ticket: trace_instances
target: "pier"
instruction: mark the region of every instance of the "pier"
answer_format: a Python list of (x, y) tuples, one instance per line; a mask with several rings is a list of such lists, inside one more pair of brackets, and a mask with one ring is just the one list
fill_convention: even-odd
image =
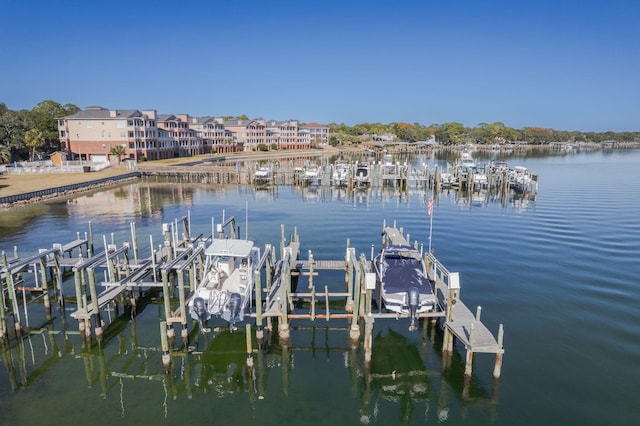
[[(168, 371), (173, 356), (183, 352), (176, 351), (174, 326), (178, 327), (183, 349), (193, 337), (189, 324), (198, 325), (188, 314), (188, 304), (205, 272), (204, 248), (216, 238), (238, 238), (234, 217), (215, 225), (212, 220), (211, 236), (192, 236), (189, 216), (162, 225), (163, 240), (156, 248), (150, 235), (150, 255), (142, 258), (138, 252), (135, 224), (131, 224), (131, 241), (116, 245), (112, 235), (110, 244), (103, 235), (103, 249), (94, 254), (94, 239), (90, 224), (88, 233), (65, 244), (57, 244), (32, 256), (8, 258), (3, 252), (0, 340), (8, 339), (11, 321), (16, 337), (24, 332), (22, 317), (28, 318), (29, 293), (42, 294), (45, 308), (50, 311), (49, 294), (52, 290), (61, 306), (70, 301), (70, 295), (63, 295), (63, 274), (73, 274), (76, 307), (69, 316), (78, 321), (78, 331), (89, 344), (93, 338), (101, 342), (107, 327), (123, 312), (135, 317), (137, 303), (146, 290), (161, 294), (164, 314), (160, 324), (160, 347), (164, 367)], [(292, 330), (298, 328), (296, 321), (344, 321), (344, 329), (353, 348), (362, 347), (365, 365), (371, 364), (375, 322), (384, 321), (409, 321), (408, 317), (384, 310), (374, 298), (376, 278), (373, 265), (373, 247), (370, 260), (347, 243), (342, 258), (333, 260), (315, 260), (311, 249), (302, 259), (300, 238), (296, 231), (287, 239), (282, 224), (280, 250), (269, 244), (265, 245), (255, 271), (256, 281), (251, 306), (245, 314), (247, 357), (247, 366), (253, 366), (254, 345), (261, 346), (266, 335), (276, 335), (282, 347), (289, 347)], [(459, 273), (448, 271), (432, 253), (423, 253), (428, 276), (437, 299), (434, 309), (417, 315), (425, 333), (438, 325), (443, 333), (442, 353), (445, 360), (449, 359), (456, 339), (466, 351), (464, 376), (471, 377), (474, 354), (485, 353), (496, 355), (493, 378), (500, 378), (503, 352), (503, 329), (501, 324), (496, 338), (481, 321), (481, 308), (477, 307), (475, 313), (462, 302)], [(410, 245), (401, 228), (383, 225), (382, 244)], [(318, 285), (319, 276), (328, 271), (344, 273), (342, 282)], [(19, 302), (18, 290), (22, 291), (22, 308)], [(255, 342), (251, 331), (255, 325)], [(105, 279), (100, 280), (99, 269)]]

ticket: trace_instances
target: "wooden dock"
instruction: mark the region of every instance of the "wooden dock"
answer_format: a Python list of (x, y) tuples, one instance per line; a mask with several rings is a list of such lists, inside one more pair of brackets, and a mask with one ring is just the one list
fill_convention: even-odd
[[(481, 307), (478, 307), (475, 314), (460, 300), (460, 292), (459, 275), (448, 271), (435, 257), (432, 253), (426, 253), (425, 262), (428, 266), (429, 277), (434, 283), (434, 292), (437, 297), (439, 305), (444, 309), (445, 317), (444, 325), (445, 331), (445, 337), (443, 345), (443, 351), (451, 351), (453, 346), (453, 337), (457, 338), (464, 346), (467, 352), (465, 374), (470, 376), (472, 369), (473, 353), (489, 353), (496, 354), (496, 363), (493, 376), (497, 379), (500, 375), (502, 356), (504, 352), (502, 343), (503, 335), (503, 328), (501, 324), (496, 338), (480, 320)], [(383, 237), (388, 239), (393, 245), (411, 245), (403, 236), (401, 231), (394, 227), (384, 227)]]
[[(215, 237), (190, 236), (188, 218), (183, 218), (169, 224), (163, 224), (163, 243), (147, 257), (139, 259), (135, 242), (135, 228), (132, 223), (132, 244), (124, 243), (119, 247), (113, 241), (109, 245), (103, 236), (104, 250), (93, 253), (93, 235), (54, 246), (32, 256), (8, 259), (3, 255), (2, 281), (3, 287), (0, 310), (0, 338), (6, 338), (7, 311), (11, 313), (16, 330), (20, 333), (20, 312), (16, 288), (42, 291), (48, 304), (48, 284), (52, 281), (59, 301), (63, 303), (61, 291), (62, 270), (69, 267), (73, 272), (76, 296), (76, 308), (70, 316), (78, 321), (80, 333), (89, 340), (94, 330), (96, 339), (101, 340), (105, 324), (102, 313), (112, 305), (116, 313), (119, 304), (135, 307), (136, 290), (160, 288), (163, 294), (164, 318), (160, 326), (163, 362), (170, 362), (170, 351), (174, 324), (180, 324), (183, 343), (188, 345), (190, 320), (188, 305), (198, 283), (206, 272), (204, 258), (205, 245)], [(315, 259), (310, 249), (306, 259), (301, 258), (299, 238), (295, 230), (289, 241), (285, 241), (283, 224), (279, 251), (267, 244), (256, 269), (255, 302), (245, 316), (255, 320), (257, 340), (263, 338), (263, 328), (277, 333), (282, 344), (288, 344), (292, 320), (347, 320), (351, 345), (363, 345), (365, 362), (371, 362), (374, 322), (387, 320), (409, 320), (401, 314), (385, 311), (375, 305), (374, 295), (376, 278), (372, 261), (347, 244), (343, 258), (337, 260)], [(493, 376), (499, 378), (503, 351), (502, 342), (503, 333), (501, 325), (497, 339), (480, 320), (480, 306), (474, 314), (461, 300), (458, 274), (447, 270), (432, 253), (425, 253), (424, 258), (437, 301), (433, 310), (417, 315), (426, 326), (440, 321), (444, 332), (443, 353), (452, 354), (454, 338), (463, 345), (466, 351), (465, 375), (471, 377), (473, 354), (488, 353), (497, 355)], [(345, 276), (343, 289), (316, 284), (322, 271), (343, 271)], [(382, 244), (410, 245), (401, 228), (383, 226)], [(25, 287), (17, 278), (28, 271), (41, 278), (41, 288)], [(306, 278), (306, 288), (297, 288), (293, 283), (302, 277)], [(223, 224), (229, 227), (235, 235), (235, 223), (233, 217)], [(103, 270), (105, 279), (99, 283), (97, 270)], [(226, 238), (222, 233), (215, 238)], [(46, 270), (53, 271), (47, 278)]]

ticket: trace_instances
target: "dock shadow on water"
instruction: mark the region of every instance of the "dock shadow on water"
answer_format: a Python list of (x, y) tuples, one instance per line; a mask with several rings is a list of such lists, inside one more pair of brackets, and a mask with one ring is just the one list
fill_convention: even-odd
[[(1, 349), (4, 380), (0, 386), (1, 393), (12, 392), (12, 403), (0, 403), (3, 409), (0, 419), (20, 418), (19, 423), (36, 422), (40, 415), (38, 410), (22, 410), (21, 405), (38, 397), (45, 410), (61, 410), (85, 418), (96, 417), (92, 424), (130, 424), (142, 421), (155, 421), (172, 424), (185, 420), (210, 422), (219, 415), (253, 424), (274, 424), (277, 418), (298, 419), (297, 424), (315, 424), (320, 416), (340, 415), (341, 422), (411, 424), (446, 420), (450, 410), (482, 409), (492, 413), (498, 397), (473, 375), (468, 381), (461, 380), (465, 362), (455, 353), (448, 361), (441, 358), (442, 333), (438, 326), (421, 322), (418, 333), (407, 333), (403, 327), (380, 327), (373, 340), (373, 358), (369, 365), (364, 364), (362, 347), (350, 344), (347, 328), (332, 321), (320, 326), (304, 322), (293, 328), (288, 345), (280, 344), (277, 333), (266, 332), (262, 341), (252, 349), (253, 367), (248, 367), (245, 327), (232, 332), (222, 324), (214, 324), (210, 333), (202, 334), (195, 326), (187, 344), (173, 349), (171, 369), (167, 374), (163, 371), (160, 348), (146, 332), (162, 309), (152, 290), (140, 297), (135, 316), (128, 309), (113, 319), (100, 342), (87, 340), (69, 328), (64, 314), (55, 308), (46, 323), (24, 330), (23, 336), (10, 338)], [(254, 343), (256, 327), (251, 327)]]

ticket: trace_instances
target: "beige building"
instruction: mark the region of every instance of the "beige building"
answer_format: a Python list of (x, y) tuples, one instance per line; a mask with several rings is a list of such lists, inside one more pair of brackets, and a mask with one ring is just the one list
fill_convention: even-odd
[(234, 119), (225, 121), (221, 118), (207, 117), (191, 117), (186, 114), (157, 114), (155, 110), (112, 110), (92, 105), (72, 115), (58, 119), (59, 135), (63, 150), (69, 160), (109, 161), (113, 147), (120, 146), (125, 150), (124, 158), (139, 160), (152, 160), (215, 153), (223, 153), (241, 151), (255, 151), (260, 149), (295, 150), (306, 149), (328, 142), (328, 127), (314, 123), (301, 127), (297, 120), (282, 121), (257, 119), (253, 120)]

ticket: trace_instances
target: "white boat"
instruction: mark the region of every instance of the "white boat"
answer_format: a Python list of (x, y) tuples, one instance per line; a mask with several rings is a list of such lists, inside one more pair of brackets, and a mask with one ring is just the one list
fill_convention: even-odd
[(515, 166), (510, 172), (510, 182), (512, 187), (518, 190), (524, 191), (531, 183), (532, 179), (532, 175), (525, 166)]
[(254, 182), (257, 183), (269, 183), (271, 179), (271, 169), (268, 167), (260, 167), (255, 171), (254, 176)]
[(205, 250), (205, 272), (204, 277), (197, 287), (193, 296), (188, 304), (191, 317), (199, 322), (203, 331), (206, 327), (207, 321), (213, 316), (222, 318), (228, 322), (231, 329), (235, 329), (235, 323), (243, 321), (245, 311), (251, 302), (254, 285), (255, 270), (259, 262), (260, 256), (260, 249), (254, 246), (253, 241), (236, 239), (215, 239)]
[(478, 167), (470, 152), (464, 151), (463, 151), (460, 158), (459, 167), (468, 170), (474, 170)]
[(348, 183), (349, 169), (349, 165), (346, 163), (340, 162), (334, 164), (332, 176), (332, 182), (334, 186), (346, 186)]
[(393, 156), (390, 154), (385, 154), (382, 161), (381, 166), (381, 172), (384, 178), (385, 177), (395, 177), (396, 173), (396, 166), (393, 161)]
[(415, 320), (418, 314), (433, 311), (437, 302), (432, 285), (428, 277), (425, 263), (419, 251), (410, 246), (398, 245), (387, 245), (376, 257), (374, 262), (377, 278), (376, 290), (379, 302), (384, 303), (384, 309), (411, 317), (411, 330), (415, 329)]
[(440, 174), (440, 184), (442, 188), (449, 188), (458, 186), (458, 178), (454, 175), (450, 173), (444, 172)]
[(357, 164), (355, 178), (356, 185), (360, 186), (369, 185), (370, 183), (370, 162), (361, 162)]
[(310, 165), (304, 169), (304, 173), (303, 176), (305, 183), (310, 184), (319, 183), (320, 175), (320, 168), (319, 168), (315, 165)]

